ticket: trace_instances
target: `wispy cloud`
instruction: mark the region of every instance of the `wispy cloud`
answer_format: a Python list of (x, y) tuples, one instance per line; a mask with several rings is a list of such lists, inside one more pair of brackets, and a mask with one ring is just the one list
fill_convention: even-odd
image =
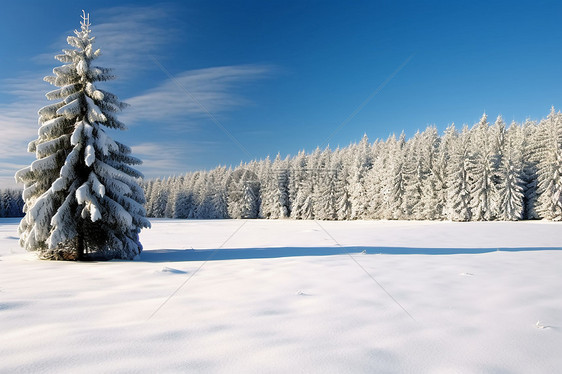
[(125, 100), (132, 107), (123, 114), (122, 118), (126, 123), (133, 124), (139, 120), (169, 123), (175, 122), (179, 119), (187, 119), (206, 115), (202, 108), (187, 95), (180, 87), (187, 89), (207, 110), (216, 115), (251, 103), (239, 93), (239, 86), (268, 76), (273, 70), (272, 66), (262, 65), (240, 65), (209, 68), (182, 72), (175, 77), (175, 81), (168, 79), (159, 85), (139, 95)]
[[(161, 4), (152, 6), (127, 6), (106, 8), (90, 13), (92, 35), (95, 36), (94, 48), (100, 48), (102, 54), (97, 63), (103, 66), (112, 68), (117, 76), (123, 79), (129, 78), (140, 71), (153, 68), (153, 64), (146, 56), (150, 54), (156, 54), (169, 44), (177, 33), (174, 28), (174, 9), (170, 6)], [(74, 35), (74, 29), (79, 29), (79, 18), (77, 13), (76, 18), (76, 27), (65, 31), (49, 48), (50, 51), (35, 56), (33, 61), (43, 64), (53, 64), (55, 55), (60, 54), (62, 49), (68, 48), (66, 41), (67, 36)], [(161, 27), (165, 24), (166, 28)]]
[[(122, 79), (142, 69), (153, 68), (153, 62), (146, 56), (156, 53), (164, 48), (177, 37), (174, 28), (174, 8), (160, 4), (155, 6), (137, 7), (117, 7), (101, 10), (91, 15), (93, 33), (96, 37), (96, 47), (101, 49), (102, 53), (100, 61), (113, 68)], [(161, 26), (165, 24), (165, 29)]]
[(137, 167), (144, 174), (146, 178), (153, 178), (165, 176), (182, 174), (199, 168), (199, 165), (191, 165), (185, 160), (193, 160), (200, 159), (202, 154), (210, 150), (220, 148), (219, 142), (190, 142), (188, 146), (180, 141), (174, 142), (147, 142), (138, 144), (131, 147), (134, 156), (143, 160), (143, 164)]
[[(14, 99), (0, 104), (0, 127), (1, 131), (0, 142), (0, 163), (17, 158), (32, 158), (27, 151), (26, 144), (37, 136), (37, 111), (49, 102), (44, 97), (45, 92), (49, 89), (49, 85), (42, 81), (40, 77), (32, 76), (26, 76), (18, 79), (8, 79), (0, 82), (2, 88), (0, 92), (4, 95), (8, 95)], [(0, 176), (3, 176), (6, 171), (3, 167), (0, 171)]]

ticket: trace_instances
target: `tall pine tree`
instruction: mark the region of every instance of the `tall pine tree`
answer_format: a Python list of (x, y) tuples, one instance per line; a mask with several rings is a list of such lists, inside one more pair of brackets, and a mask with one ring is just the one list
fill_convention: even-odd
[(536, 203), (536, 210), (540, 217), (545, 219), (558, 221), (562, 220), (562, 113), (556, 112), (553, 106), (546, 120), (541, 122), (537, 131), (537, 142), (535, 150), (538, 161), (537, 168), (537, 187), (538, 197)]
[(454, 221), (467, 221), (471, 219), (470, 200), (469, 177), (468, 169), (472, 161), (472, 156), (470, 152), (470, 134), (467, 126), (464, 126), (461, 133), (457, 134), (453, 123), (446, 131), (450, 133), (451, 151), (449, 162), (447, 166), (447, 178), (446, 182), (447, 188), (447, 195), (446, 210), (447, 218)]
[(58, 102), (40, 109), (38, 138), (29, 144), (28, 150), (35, 153), (37, 158), (32, 164), (16, 173), (16, 181), (24, 183), (25, 216), (22, 220), (19, 229), (21, 245), (29, 251), (38, 251), (41, 258), (61, 260), (110, 259), (114, 258), (131, 259), (141, 252), (142, 246), (139, 240), (139, 233), (142, 228), (150, 227), (150, 222), (145, 218), (144, 193), (137, 180), (143, 175), (130, 166), (140, 164), (140, 160), (132, 156), (130, 148), (110, 138), (104, 128), (125, 129), (125, 125), (116, 119), (116, 113), (126, 106), (114, 95), (96, 87), (97, 82), (113, 79), (110, 69), (95, 66), (91, 64), (100, 54), (100, 50), (93, 50), (94, 39), (91, 35), (89, 16), (84, 13), (80, 31), (76, 30), (75, 35), (67, 37), (67, 42), (73, 49), (63, 50), (64, 54), (54, 56), (65, 65), (53, 69), (54, 76), (47, 76), (44, 80), (60, 88), (46, 94), (47, 98)]
[[(496, 139), (492, 136), (492, 132), (488, 123), (486, 114), (484, 114), (479, 122), (470, 132), (470, 153), (468, 169), (469, 179), (471, 216), (473, 220), (491, 220), (495, 218), (495, 208), (498, 204), (499, 198), (498, 192), (496, 187), (495, 178), (497, 171), (497, 162), (499, 151), (499, 144)], [(503, 121), (498, 117), (498, 128), (503, 126)]]
[(523, 156), (523, 152), (525, 139), (523, 135), (523, 129), (512, 122), (512, 124), (506, 133), (506, 139), (502, 147), (501, 155), (502, 155), (498, 169), (498, 190), (499, 194), (498, 219), (506, 221), (509, 220), (522, 220), (524, 212), (524, 207)]

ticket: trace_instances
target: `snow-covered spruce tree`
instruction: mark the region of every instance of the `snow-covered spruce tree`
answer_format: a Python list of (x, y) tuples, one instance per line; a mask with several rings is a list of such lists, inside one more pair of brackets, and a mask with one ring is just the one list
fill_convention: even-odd
[(109, 69), (93, 66), (91, 62), (100, 55), (100, 50), (93, 51), (89, 17), (84, 13), (80, 31), (75, 31), (76, 36), (68, 36), (67, 41), (74, 49), (63, 50), (64, 54), (55, 57), (65, 65), (53, 69), (55, 76), (44, 77), (46, 81), (60, 88), (46, 94), (48, 99), (58, 101), (39, 110), (39, 124), (38, 138), (29, 144), (29, 151), (36, 153), (37, 161), (16, 173), (16, 181), (24, 183), (25, 216), (19, 225), (20, 243), (28, 251), (38, 251), (41, 258), (59, 260), (112, 259), (132, 259), (141, 252), (142, 246), (138, 239), (141, 228), (150, 227), (150, 222), (145, 218), (144, 193), (137, 180), (143, 176), (131, 166), (142, 162), (131, 156), (130, 148), (111, 139), (103, 127), (121, 129), (126, 128), (114, 115), (125, 106), (114, 94), (96, 88), (95, 83), (113, 78)]
[(304, 151), (299, 151), (298, 154), (289, 161), (289, 179), (288, 183), (289, 205), (289, 217), (296, 218), (296, 213), (298, 209), (298, 205), (299, 203), (298, 199), (300, 195), (299, 191), (302, 183), (305, 177), (306, 157)]
[[(478, 124), (473, 127), (470, 132), (470, 154), (468, 171), (469, 175), (469, 185), (471, 197), (470, 202), (471, 214), (472, 220), (483, 220), (488, 221), (495, 218), (495, 207), (498, 205), (499, 197), (495, 182), (495, 178), (497, 170), (497, 159), (499, 152), (497, 140), (492, 137), (486, 114), (484, 114)], [(497, 121), (503, 123), (500, 116)]]
[(335, 203), (336, 211), (337, 220), (348, 220), (351, 216), (351, 207), (348, 184), (349, 180), (349, 171), (345, 164), (346, 152), (338, 148), (334, 153), (333, 169), (335, 170), (335, 181), (336, 199)]
[(0, 217), (6, 217), (9, 204), (9, 196), (6, 192), (8, 191), (0, 191)]
[(183, 182), (183, 177), (174, 176), (173, 178), (168, 178), (168, 184), (167, 188), (168, 192), (168, 198), (166, 204), (164, 215), (167, 218), (173, 218), (175, 215), (176, 203), (179, 192), (180, 187)]
[(439, 220), (442, 214), (445, 201), (441, 199), (441, 191), (443, 187), (442, 183), (441, 174), (443, 170), (440, 167), (438, 162), (439, 156), (438, 152), (440, 144), (440, 139), (436, 126), (429, 126), (422, 134), (420, 150), (420, 157), (424, 177), (421, 183), (421, 197), (419, 213), (420, 219), (431, 220)]
[(227, 202), (226, 191), (224, 187), (226, 180), (230, 174), (228, 169), (224, 166), (220, 166), (212, 171), (211, 172), (211, 179), (213, 191), (211, 201), (213, 212), (213, 218), (218, 219), (223, 219), (228, 217)]
[(388, 183), (390, 183), (388, 206), (388, 210), (386, 213), (385, 219), (394, 219), (399, 220), (407, 218), (403, 209), (402, 209), (406, 191), (404, 167), (406, 156), (406, 144), (405, 135), (403, 132), (395, 146), (392, 155), (392, 159), (390, 168), (391, 174)]
[(380, 185), (379, 191), (380, 195), (379, 201), (380, 201), (379, 205), (374, 207), (375, 213), (375, 217), (378, 219), (392, 219), (397, 205), (394, 201), (394, 181), (396, 173), (400, 164), (396, 162), (396, 156), (400, 151), (401, 143), (397, 142), (395, 135), (390, 135), (384, 144), (384, 158), (379, 165), (375, 165), (375, 166), (380, 174), (378, 178)]
[(22, 210), (24, 204), (23, 200), (21, 196), (22, 194), (20, 190), (10, 189), (0, 190), (0, 217), (23, 217)]
[[(468, 221), (471, 217), (470, 203), (469, 174), (468, 170), (472, 160), (472, 156), (470, 152), (470, 134), (467, 126), (465, 125), (461, 133), (453, 138), (451, 134), (451, 154), (447, 170), (447, 204), (446, 206), (447, 218), (453, 221)], [(453, 123), (447, 130), (452, 134), (457, 134)]]
[(316, 194), (314, 204), (315, 219), (324, 220), (333, 220), (337, 219), (337, 199), (338, 191), (336, 190), (337, 186), (337, 169), (338, 165), (334, 163), (331, 151), (327, 148), (321, 153), (322, 160), (317, 167), (315, 178), (317, 179), (315, 192)]
[(351, 219), (363, 219), (367, 214), (368, 202), (368, 198), (366, 194), (365, 177), (368, 171), (372, 166), (371, 150), (368, 142), (368, 138), (365, 133), (359, 144), (351, 145), (349, 150), (351, 153), (349, 169), (349, 199), (351, 206)]
[(522, 176), (524, 191), (524, 219), (538, 219), (539, 216), (536, 210), (537, 206), (538, 191), (537, 193), (538, 183), (537, 170), (540, 159), (536, 148), (541, 146), (538, 140), (538, 126), (536, 122), (528, 120), (522, 125), (523, 132), (522, 134), (525, 139), (523, 153), (523, 163)]
[(525, 139), (523, 135), (523, 129), (513, 122), (505, 134), (506, 141), (502, 144), (501, 159), (498, 169), (498, 188), (499, 196), (498, 219), (506, 221), (511, 220), (519, 220), (523, 218), (524, 210), (524, 183), (522, 178), (523, 174), (523, 152)]
[(404, 192), (402, 202), (401, 209), (404, 214), (404, 219), (412, 220), (413, 219), (423, 219), (421, 216), (422, 208), (421, 210), (422, 181), (425, 177), (422, 169), (422, 165), (420, 152), (421, 148), (421, 135), (418, 131), (413, 138), (407, 142), (406, 150), (402, 169)]
[(171, 218), (184, 219), (188, 217), (188, 210), (191, 205), (191, 193), (187, 191), (187, 186), (190, 182), (194, 174), (185, 174), (182, 178), (182, 183), (179, 187), (175, 201), (174, 212), (174, 216)]
[(261, 181), (261, 202), (259, 216), (261, 218), (276, 219), (288, 217), (288, 180), (289, 182), (288, 159), (281, 160), (279, 153), (272, 164), (268, 157), (262, 164), (259, 177)]
[(145, 204), (146, 217), (150, 217), (150, 213), (148, 204), (148, 200), (151, 195), (153, 186), (154, 184), (154, 180), (152, 179), (150, 180), (146, 180), (142, 182), (141, 183), (141, 187), (143, 188), (145, 195), (145, 200), (147, 201)]
[(293, 183), (294, 189), (294, 197), (292, 202), (291, 217), (295, 219), (314, 219), (313, 214), (314, 188), (312, 176), (314, 170), (313, 155), (303, 154), (296, 157), (293, 167), (295, 168), (292, 174), (294, 177)]
[(253, 165), (241, 164), (238, 168), (233, 171), (226, 181), (228, 217), (236, 219), (253, 219), (258, 218), (259, 208), (260, 185), (256, 174), (250, 170)]
[(276, 182), (277, 190), (277, 197), (275, 201), (276, 203), (275, 207), (278, 212), (278, 218), (285, 218), (289, 217), (289, 192), (288, 188), (289, 180), (289, 160), (288, 156), (285, 160), (281, 160), (280, 155), (274, 160), (273, 167), (277, 174), (277, 184)]
[(278, 212), (274, 207), (276, 199), (277, 186), (276, 179), (273, 174), (278, 172), (274, 170), (270, 158), (267, 156), (265, 160), (260, 161), (257, 175), (260, 181), (261, 187), (261, 203), (259, 207), (259, 211), (258, 218), (278, 218)]
[(209, 219), (212, 214), (212, 196), (213, 192), (211, 184), (210, 174), (207, 170), (202, 176), (202, 177), (197, 184), (197, 193), (198, 197), (196, 209), (197, 217), (199, 219)]
[(219, 167), (207, 172), (199, 187), (199, 192), (200, 200), (196, 209), (197, 211), (197, 218), (204, 219), (220, 219), (228, 217), (225, 189), (223, 187), (225, 181), (223, 181), (227, 169), (223, 167)]
[(157, 179), (154, 184), (152, 188), (151, 194), (148, 201), (148, 212), (150, 213), (150, 217), (161, 218), (165, 217), (166, 204), (168, 197), (168, 190), (167, 185), (165, 180)]
[(388, 156), (387, 148), (385, 147), (385, 143), (377, 139), (377, 140), (372, 147), (372, 153), (373, 157), (372, 166), (367, 172), (365, 176), (365, 186), (368, 203), (366, 215), (365, 219), (380, 219), (380, 210), (383, 205), (383, 196), (382, 189), (383, 185), (382, 180), (384, 171)]
[(536, 203), (536, 210), (540, 218), (558, 221), (562, 220), (562, 114), (558, 112), (552, 107), (551, 111), (546, 120), (541, 121), (537, 133), (537, 143), (535, 149), (536, 156), (538, 160), (537, 169), (537, 189), (538, 195)]
[(196, 218), (196, 209), (197, 195), (194, 189), (197, 182), (201, 177), (201, 172), (195, 172), (191, 174), (187, 174), (185, 178), (176, 202), (175, 214), (174, 218)]
[(444, 220), (448, 219), (448, 193), (449, 165), (450, 165), (454, 147), (457, 140), (458, 134), (454, 124), (451, 124), (445, 131), (439, 142), (437, 157), (434, 164), (434, 168), (436, 179), (436, 189), (439, 208), (439, 215), (438, 219)]

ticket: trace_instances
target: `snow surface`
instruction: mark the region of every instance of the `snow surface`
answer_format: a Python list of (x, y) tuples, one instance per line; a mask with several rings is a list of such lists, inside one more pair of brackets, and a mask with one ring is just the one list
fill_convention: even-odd
[(145, 247), (140, 260), (87, 263), (41, 261), (18, 247), (16, 235), (17, 219), (0, 219), (0, 373), (37, 372), (102, 372), (347, 373), (553, 373), (562, 371), (562, 224), (546, 222), (486, 222), (454, 223), (446, 222), (362, 221), (340, 222), (241, 220), (196, 221), (152, 220), (153, 228), (142, 232), (141, 239)]

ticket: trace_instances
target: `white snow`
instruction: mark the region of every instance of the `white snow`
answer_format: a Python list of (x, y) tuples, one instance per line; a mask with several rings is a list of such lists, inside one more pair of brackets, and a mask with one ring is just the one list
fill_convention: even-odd
[(562, 371), (562, 224), (545, 222), (451, 222), (359, 221), (345, 222), (225, 220), (209, 221), (152, 220), (153, 229), (142, 231), (141, 238), (145, 248), (139, 260), (86, 263), (41, 261), (18, 246), (16, 232), (18, 219), (1, 219), (0, 230), (0, 373), (36, 372), (111, 373), (153, 372), (250, 373), (553, 373)]

